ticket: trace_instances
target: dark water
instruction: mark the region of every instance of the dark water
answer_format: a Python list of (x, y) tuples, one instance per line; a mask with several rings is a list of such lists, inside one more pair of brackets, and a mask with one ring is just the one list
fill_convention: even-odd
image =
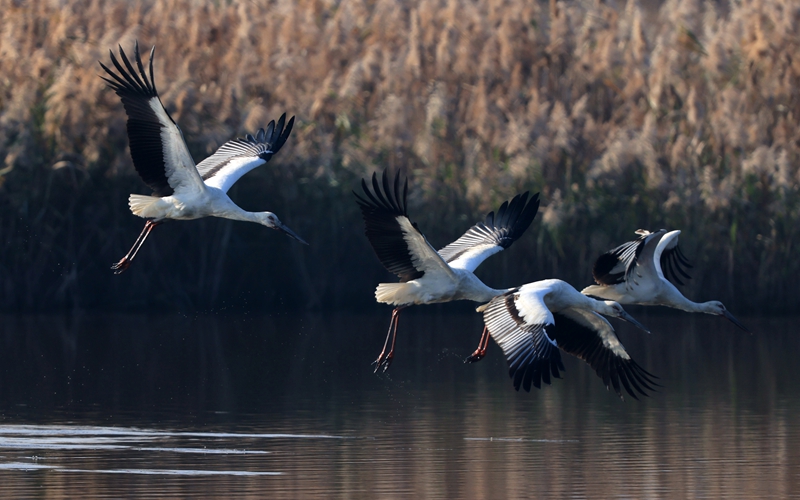
[(649, 399), (620, 401), (590, 369), (574, 358), (566, 359), (566, 377), (530, 394), (514, 392), (499, 349), (491, 344), (487, 359), (473, 366), (461, 362), (477, 346), (481, 320), (467, 308), (411, 308), (402, 314), (396, 360), (387, 374), (374, 375), (369, 365), (379, 352), (389, 317), (388, 307), (376, 315), (164, 316), (1, 317), (0, 327), (0, 497), (95, 498), (220, 498), (565, 498), (755, 498), (800, 496), (800, 375), (797, 318), (741, 318), (756, 334), (748, 336), (720, 318), (687, 314), (658, 316), (645, 309), (629, 309), (654, 332), (651, 336), (620, 325), (620, 337), (636, 361), (659, 377), (663, 387)]

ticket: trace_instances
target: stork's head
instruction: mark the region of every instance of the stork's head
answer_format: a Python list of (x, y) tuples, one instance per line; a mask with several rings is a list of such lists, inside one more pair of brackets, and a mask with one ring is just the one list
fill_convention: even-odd
[(605, 310), (599, 312), (608, 316), (619, 318), (628, 322), (647, 333), (651, 332), (626, 312), (620, 304), (614, 301), (608, 300), (604, 300), (602, 301), (605, 305)]
[(703, 304), (704, 312), (724, 317), (730, 321), (735, 325), (746, 332), (751, 333), (749, 329), (747, 328), (732, 315), (721, 302), (717, 301), (710, 301)]
[(259, 212), (257, 216), (260, 223), (270, 228), (278, 230), (283, 232), (289, 236), (304, 244), (308, 245), (308, 243), (300, 237), (293, 231), (281, 222), (275, 214), (271, 212)]

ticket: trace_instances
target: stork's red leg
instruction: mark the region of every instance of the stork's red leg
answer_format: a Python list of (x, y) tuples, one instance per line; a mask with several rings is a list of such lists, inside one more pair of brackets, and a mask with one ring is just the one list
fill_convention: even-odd
[[(396, 339), (396, 335), (399, 319), (399, 313), (404, 307), (401, 306), (393, 309), (389, 329), (383, 348), (377, 359), (372, 363), (376, 365), (375, 372), (376, 372), (383, 367), (383, 371), (386, 371), (389, 367), (393, 359)], [(386, 352), (389, 342), (390, 336), (392, 340), (390, 349), (388, 353)]]
[(154, 227), (162, 223), (158, 221), (147, 220), (145, 225), (142, 231), (127, 254), (118, 262), (110, 267), (115, 271), (115, 274), (119, 274), (125, 271), (130, 266), (133, 259), (134, 259), (140, 248)]
[(488, 345), (489, 335), (488, 329), (485, 325), (480, 339), (478, 348), (467, 358), (466, 357), (465, 363), (472, 363), (480, 361), (485, 356)]

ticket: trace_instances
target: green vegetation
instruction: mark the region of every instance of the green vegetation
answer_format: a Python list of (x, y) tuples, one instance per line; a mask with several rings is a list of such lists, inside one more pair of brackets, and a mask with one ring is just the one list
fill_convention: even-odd
[[(368, 305), (374, 285), (386, 277), (368, 247), (351, 193), (361, 177), (385, 168), (402, 168), (412, 178), (411, 212), (435, 245), (442, 245), (503, 200), (525, 189), (542, 191), (542, 212), (525, 238), (481, 272), (493, 286), (508, 286), (539, 278), (561, 277), (580, 287), (589, 283), (591, 263), (598, 253), (632, 237), (635, 228), (681, 228), (685, 252), (696, 264), (687, 295), (695, 299), (720, 298), (733, 310), (791, 311), (799, 302), (790, 289), (800, 273), (797, 255), (800, 213), (800, 37), (800, 7), (777, 0), (731, 2), (724, 13), (699, 0), (668, 0), (657, 15), (629, 3), (426, 0), (255, 2), (143, 1), (138, 3), (0, 0), (0, 302), (6, 308), (191, 306), (273, 308)], [(252, 173), (231, 195), (248, 210), (271, 209), (313, 245), (301, 249), (279, 234), (224, 221), (176, 223), (157, 229), (130, 271), (116, 278), (105, 268), (127, 251), (143, 222), (126, 211), (127, 193), (147, 191), (135, 176), (128, 153), (123, 107), (97, 76), (110, 48), (131, 47), (136, 38), (144, 48), (156, 44), (155, 78), (163, 101), (183, 130), (196, 159), (210, 153), (227, 139), (256, 129), (285, 111), (298, 116), (298, 125), (285, 147), (263, 171)]]

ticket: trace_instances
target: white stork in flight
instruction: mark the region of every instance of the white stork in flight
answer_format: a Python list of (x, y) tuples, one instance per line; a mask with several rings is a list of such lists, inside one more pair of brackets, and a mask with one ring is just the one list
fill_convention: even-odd
[(731, 314), (720, 301), (697, 303), (686, 298), (671, 281), (683, 286), (680, 277), (691, 279), (683, 267), (692, 267), (678, 246), (679, 230), (667, 231), (663, 229), (653, 233), (641, 229), (636, 231), (640, 238), (621, 245), (600, 256), (593, 266), (593, 276), (597, 284), (583, 288), (582, 293), (599, 298), (617, 301), (622, 304), (657, 305), (675, 308), (690, 312), (701, 312), (725, 317), (738, 327), (749, 333), (748, 329)]
[[(503, 203), (496, 214), (490, 212), (483, 221), (472, 226), (459, 238), (437, 252), (408, 216), (406, 203), (408, 187), (407, 178), (401, 190), (399, 171), (391, 185), (388, 174), (384, 170), (381, 187), (375, 172), (372, 177), (372, 192), (363, 178), (362, 181), (363, 197), (355, 193), (365, 224), (365, 233), (378, 258), (385, 268), (400, 278), (400, 283), (380, 283), (374, 293), (378, 302), (395, 305), (383, 349), (374, 363), (376, 373), (381, 367), (385, 371), (392, 363), (400, 310), (411, 305), (439, 303), (460, 300), (484, 302), (508, 290), (490, 288), (474, 275), (474, 271), (486, 258), (507, 248), (523, 234), (533, 221), (539, 206), (538, 192), (529, 199), (527, 192)], [(387, 353), (391, 337), (391, 346)]]
[(154, 83), (153, 70), (154, 46), (150, 53), (148, 77), (141, 59), (137, 42), (134, 47), (135, 69), (120, 46), (119, 52), (122, 65), (110, 50), (111, 60), (117, 72), (100, 63), (110, 78), (101, 76), (121, 99), (127, 115), (127, 129), (132, 159), (137, 172), (154, 193), (150, 196), (131, 194), (129, 198), (130, 209), (136, 215), (149, 219), (130, 251), (111, 268), (118, 274), (127, 269), (152, 229), (167, 219), (188, 220), (211, 216), (258, 223), (282, 231), (302, 243), (307, 243), (284, 224), (271, 212), (248, 212), (240, 208), (228, 197), (227, 192), (234, 183), (247, 172), (267, 162), (283, 146), (293, 127), (294, 116), (285, 125), (285, 114), (279, 118), (277, 125), (272, 121), (255, 135), (226, 142), (211, 156), (195, 165), (179, 128), (161, 102)]
[(603, 381), (607, 388), (612, 387), (622, 399), (621, 386), (636, 400), (636, 393), (647, 396), (646, 390), (653, 390), (655, 376), (645, 370), (632, 359), (620, 342), (613, 327), (601, 314), (625, 320), (646, 331), (644, 327), (630, 316), (618, 302), (597, 300), (582, 294), (565, 282), (554, 278), (527, 284), (510, 290), (477, 309), (484, 314), (484, 322), (491, 335), (504, 352), (515, 389), (523, 388), (529, 392), (532, 385), (540, 389), (542, 381), (550, 385), (551, 377), (560, 378), (560, 370), (564, 370), (560, 354), (560, 349), (587, 362)]

